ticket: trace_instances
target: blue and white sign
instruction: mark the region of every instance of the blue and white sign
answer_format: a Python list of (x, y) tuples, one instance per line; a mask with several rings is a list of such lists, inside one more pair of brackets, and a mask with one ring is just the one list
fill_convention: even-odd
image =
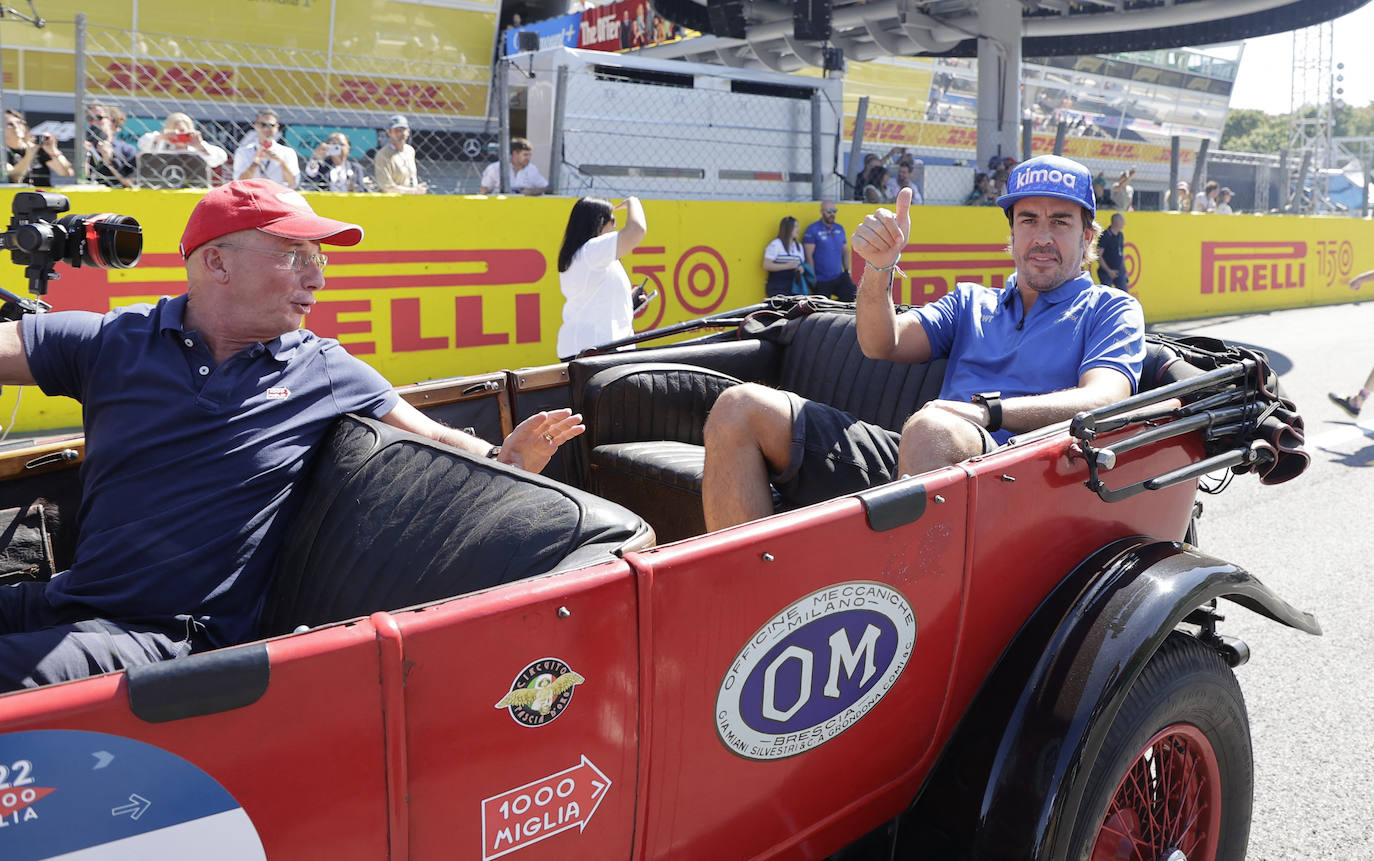
[(716, 703), (716, 728), (721, 741), (738, 756), (763, 761), (780, 759), (804, 753), (836, 737), (868, 713), (896, 683), (913, 651), (917, 628), (914, 612), (902, 594), (884, 583), (853, 580), (831, 586), (797, 600), (770, 619), (744, 645), (722, 681)]
[(523, 31), (535, 32), (539, 37), (539, 49), (543, 50), (554, 47), (566, 47), (577, 48), (579, 44), (579, 30), (582, 14), (578, 12), (536, 22), (516, 28), (511, 26), (504, 32), (505, 52), (507, 56), (513, 56), (519, 53), (517, 42), (517, 33)]
[(255, 828), (240, 805), (218, 782), (189, 762), (165, 750), (124, 737), (84, 731), (44, 730), (0, 735), (0, 857), (8, 861), (124, 859), (150, 861), (193, 858), (197, 861), (265, 861), (266, 856)]

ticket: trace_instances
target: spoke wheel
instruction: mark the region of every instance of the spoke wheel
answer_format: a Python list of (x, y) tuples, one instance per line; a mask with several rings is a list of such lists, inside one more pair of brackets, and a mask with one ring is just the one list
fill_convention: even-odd
[(1090, 766), (1068, 849), (1062, 856), (1077, 861), (1244, 861), (1247, 846), (1252, 799), (1252, 755), (1247, 714), (1235, 675), (1214, 650), (1183, 633), (1170, 634), (1136, 679), (1106, 733), (1096, 760)]
[(1221, 781), (1216, 753), (1206, 735), (1194, 725), (1173, 724), (1152, 737), (1136, 757), (1114, 793), (1092, 851), (1089, 861), (1167, 861), (1180, 852), (1189, 861), (1216, 861), (1217, 839), (1221, 818)]

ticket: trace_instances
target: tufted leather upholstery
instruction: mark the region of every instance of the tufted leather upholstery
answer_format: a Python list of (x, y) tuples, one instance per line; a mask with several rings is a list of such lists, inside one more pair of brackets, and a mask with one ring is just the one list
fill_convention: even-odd
[(338, 422), (317, 453), (304, 483), (296, 490), (302, 502), (288, 530), (262, 616), (261, 631), (267, 635), (419, 604), (553, 571), (567, 570), (611, 558), (613, 553), (653, 546), (653, 532), (639, 517), (617, 505), (535, 475), (474, 456), (369, 419), (345, 415)]
[[(742, 380), (725, 372), (692, 366), (658, 362), (603, 367), (590, 376), (582, 390), (582, 408), (587, 423), (588, 489), (637, 511), (653, 526), (660, 541), (675, 540), (706, 531), (700, 496), (704, 456), (702, 432), (707, 414), (720, 392)], [(868, 359), (859, 350), (853, 313), (815, 313), (789, 322), (774, 342), (763, 342), (757, 350), (759, 374), (751, 375), (737, 364), (727, 367), (746, 374), (748, 380), (776, 386), (837, 407), (861, 419), (895, 430), (924, 402), (939, 395), (945, 360), (913, 365)]]

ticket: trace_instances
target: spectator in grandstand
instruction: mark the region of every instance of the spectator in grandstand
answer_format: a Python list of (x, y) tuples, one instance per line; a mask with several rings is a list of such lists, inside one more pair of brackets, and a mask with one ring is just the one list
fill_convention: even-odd
[(281, 129), (278, 116), (272, 109), (263, 109), (258, 111), (253, 125), (257, 135), (239, 146), (234, 155), (234, 180), (262, 178), (273, 180), (291, 189), (298, 187), (300, 175), (299, 158), (295, 150), (275, 140)]
[(51, 186), (53, 173), (65, 177), (74, 176), (74, 170), (69, 160), (58, 148), (56, 138), (51, 134), (33, 135), (23, 114), (16, 110), (6, 109), (5, 114), (5, 130), (7, 153), (6, 166), (8, 181), (12, 183), (25, 183), (38, 186)]
[(803, 245), (807, 262), (815, 273), (817, 281), (814, 292), (819, 295), (828, 295), (845, 302), (855, 301), (856, 288), (849, 271), (848, 239), (844, 227), (836, 223), (837, 205), (832, 199), (821, 203), (821, 219), (808, 226), (803, 234)]
[[(532, 162), (533, 149), (531, 143), (523, 137), (516, 137), (510, 141), (510, 165), (507, 175), (509, 192), (528, 196), (544, 194), (548, 187), (548, 182)], [(499, 193), (500, 161), (490, 163), (483, 172), (479, 182), (479, 190), (482, 195)]]
[(1105, 185), (1105, 177), (1100, 173), (1093, 179), (1092, 186), (1097, 209), (1114, 209), (1118, 206)]
[(1114, 196), (1119, 206), (1122, 211), (1133, 211), (1134, 190), (1132, 182), (1136, 172), (1136, 168), (1132, 167), (1122, 173), (1113, 187)]
[(971, 206), (989, 206), (995, 204), (996, 196), (992, 192), (991, 180), (989, 174), (982, 172), (977, 172), (974, 177), (973, 188), (964, 203)]
[(120, 108), (102, 103), (90, 103), (86, 109), (87, 129), (85, 143), (85, 151), (88, 162), (88, 175), (91, 181), (114, 187), (132, 187), (136, 167), (137, 151), (132, 144), (118, 139), (117, 134), (126, 121), (126, 116)]
[(1191, 211), (1192, 201), (1189, 184), (1185, 181), (1179, 180), (1176, 185), (1173, 197), (1174, 211), (1187, 212)]
[(652, 42), (659, 43), (667, 41), (673, 38), (673, 25), (665, 19), (656, 11), (653, 16)]
[(1217, 196), (1215, 213), (1225, 215), (1234, 214), (1234, 211), (1230, 204), (1234, 192), (1228, 187), (1222, 187), (1219, 191)]
[(619, 26), (619, 46), (621, 50), (628, 50), (632, 45), (632, 24), (630, 20), (628, 10), (622, 10), (622, 17)]
[(1015, 159), (1010, 157), (1006, 157), (996, 164), (990, 175), (992, 191), (994, 200), (1006, 192), (1006, 182), (1010, 171), (1017, 163)]
[[(805, 250), (798, 240), (799, 222), (795, 217), (787, 216), (780, 220), (778, 235), (768, 243), (764, 252), (762, 265), (767, 274), (765, 290), (767, 296), (786, 295), (797, 293), (809, 293), (810, 284), (805, 283)], [(795, 289), (801, 279), (806, 289)], [(809, 280), (814, 283), (814, 271)]]
[(228, 154), (225, 149), (207, 142), (190, 117), (184, 113), (174, 111), (165, 118), (162, 131), (150, 131), (140, 137), (137, 148), (140, 153), (157, 153), (194, 152), (204, 158), (210, 170), (214, 170), (227, 162)]
[(864, 178), (863, 196), (865, 201), (869, 203), (883, 203), (890, 202), (895, 198), (888, 195), (889, 176), (886, 166), (880, 162), (873, 165)]
[(308, 182), (317, 189), (338, 192), (370, 192), (372, 183), (360, 163), (349, 158), (350, 142), (347, 136), (339, 131), (331, 134), (315, 148), (305, 167), (304, 174)]
[(1109, 226), (1100, 236), (1098, 242), (1098, 279), (1100, 284), (1112, 286), (1129, 293), (1129, 285), (1124, 255), (1124, 216), (1118, 212), (1112, 215)]
[(426, 194), (428, 190), (427, 183), (419, 181), (415, 158), (415, 149), (408, 143), (410, 129), (407, 118), (402, 115), (394, 115), (390, 119), (387, 131), (387, 143), (377, 150), (374, 160), (374, 172), (377, 189), (382, 192), (408, 194)]
[(867, 183), (867, 178), (873, 167), (881, 162), (881, 157), (873, 153), (868, 153), (863, 156), (863, 165), (856, 177), (853, 196), (853, 200), (865, 200), (864, 188)]
[(921, 205), (923, 201), (923, 194), (916, 180), (914, 172), (916, 166), (920, 161), (909, 156), (904, 156), (897, 166), (897, 174), (890, 187), (890, 198), (895, 201), (897, 195), (902, 188), (910, 188), (912, 192), (912, 205)]
[(1206, 183), (1202, 194), (1196, 197), (1193, 202), (1192, 211), (1197, 212), (1214, 212), (1216, 208), (1216, 200), (1219, 194), (1220, 186), (1217, 181), (1211, 180)]
[[(633, 315), (631, 283), (620, 260), (642, 242), (648, 230), (641, 202), (632, 196), (613, 206), (608, 201), (597, 198), (581, 198), (572, 206), (558, 258), (559, 282), (564, 298), (563, 312), (556, 345), (557, 355), (563, 359), (572, 358), (585, 349), (631, 336)], [(614, 213), (618, 208), (626, 211), (625, 226), (617, 231)]]

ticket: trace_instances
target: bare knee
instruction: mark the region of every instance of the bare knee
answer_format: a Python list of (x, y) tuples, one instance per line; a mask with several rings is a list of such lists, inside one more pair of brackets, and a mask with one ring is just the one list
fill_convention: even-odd
[(915, 474), (956, 463), (983, 452), (983, 436), (972, 423), (946, 410), (932, 408), (916, 411), (903, 425), (899, 447), (899, 471), (904, 474)]
[(751, 383), (746, 383), (726, 389), (716, 400), (708, 416), (704, 430), (705, 443), (708, 451), (745, 446), (756, 446), (776, 469), (780, 457), (786, 457), (790, 448), (791, 430), (791, 404), (787, 396), (777, 390)]
[(721, 393), (710, 410), (705, 427), (705, 433), (708, 440), (713, 436), (736, 439), (742, 434), (756, 437), (780, 424), (790, 424), (790, 407), (785, 397), (776, 390), (752, 383), (746, 383), (729, 388)]

